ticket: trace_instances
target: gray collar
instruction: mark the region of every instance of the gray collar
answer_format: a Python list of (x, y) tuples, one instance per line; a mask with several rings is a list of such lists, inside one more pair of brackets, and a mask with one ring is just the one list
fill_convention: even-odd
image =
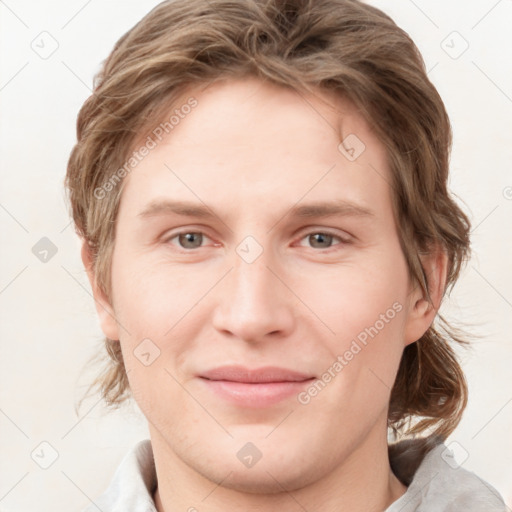
[[(423, 511), (448, 512), (506, 512), (506, 507), (498, 492), (489, 484), (472, 473), (458, 466), (451, 450), (443, 443), (437, 444), (425, 454), (418, 446), (426, 444), (420, 440), (400, 442), (390, 447), (390, 462), (394, 472), (409, 487), (405, 493), (384, 512), (416, 512)], [(88, 506), (83, 512), (129, 512), (156, 512), (153, 496), (157, 483), (155, 467), (151, 443), (149, 439), (140, 442), (133, 447), (123, 459), (105, 493)]]

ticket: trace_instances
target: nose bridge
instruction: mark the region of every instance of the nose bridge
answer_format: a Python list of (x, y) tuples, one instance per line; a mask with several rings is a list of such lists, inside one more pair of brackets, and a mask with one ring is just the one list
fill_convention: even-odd
[(268, 260), (263, 254), (253, 262), (248, 262), (237, 256), (232, 273), (233, 289), (233, 294), (238, 300), (240, 304), (249, 307), (253, 310), (258, 308), (269, 302), (271, 298), (271, 279), (274, 278), (268, 267)]
[(227, 331), (242, 339), (255, 341), (261, 339), (268, 334), (280, 332), (282, 334), (289, 332), (292, 326), (293, 318), (290, 304), (282, 285), (273, 273), (268, 267), (272, 268), (271, 250), (263, 250), (256, 259), (250, 260), (243, 251), (244, 247), (243, 242), (234, 256), (233, 267), (227, 278), (225, 286), (221, 293), (214, 321), (216, 329)]

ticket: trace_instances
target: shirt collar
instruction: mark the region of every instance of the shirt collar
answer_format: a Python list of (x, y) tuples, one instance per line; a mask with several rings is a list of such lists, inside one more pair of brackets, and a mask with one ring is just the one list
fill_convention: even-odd
[[(499, 494), (494, 488), (471, 472), (460, 467), (456, 462), (452, 451), (444, 443), (438, 443), (425, 449), (425, 443), (419, 439), (411, 441), (402, 441), (389, 448), (390, 462), (394, 472), (408, 487), (407, 492), (387, 508), (385, 512), (415, 512), (421, 504), (439, 512), (455, 510), (451, 504), (461, 505), (460, 510), (479, 512), (484, 509), (488, 512), (505, 512), (505, 506)], [(156, 472), (151, 442), (147, 439), (136, 444), (123, 459), (115, 474), (107, 491), (102, 495), (83, 512), (132, 512), (157, 512), (153, 497), (157, 484)]]

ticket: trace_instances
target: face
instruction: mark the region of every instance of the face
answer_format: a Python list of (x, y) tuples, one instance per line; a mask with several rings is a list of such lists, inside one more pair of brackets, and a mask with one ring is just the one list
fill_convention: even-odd
[(106, 336), (120, 340), (132, 394), (148, 420), (155, 453), (168, 464), (191, 470), (224, 486), (251, 492), (274, 492), (302, 487), (334, 472), (358, 453), (368, 453), (386, 443), (387, 412), (390, 394), (404, 346), (420, 338), (432, 320), (419, 309), (420, 296), (410, 282), (393, 215), (389, 171), (384, 148), (354, 107), (340, 98), (320, 93), (310, 96), (253, 79), (227, 81), (189, 91), (197, 102), (151, 150), (126, 178), (118, 215), (112, 265), (112, 302), (98, 296), (104, 307), (97, 308)]

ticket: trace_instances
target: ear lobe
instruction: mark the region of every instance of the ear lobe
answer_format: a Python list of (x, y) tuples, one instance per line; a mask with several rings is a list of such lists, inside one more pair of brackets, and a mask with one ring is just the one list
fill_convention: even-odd
[(444, 294), (446, 283), (448, 263), (448, 257), (445, 251), (441, 247), (437, 246), (432, 252), (425, 256), (420, 257), (428, 284), (428, 288), (432, 302), (425, 297), (420, 286), (416, 285), (410, 296), (409, 308), (404, 335), (404, 342), (406, 346), (421, 338), (431, 325), (434, 320), (441, 303)]
[(89, 279), (95, 303), (96, 310), (99, 318), (101, 328), (106, 337), (112, 340), (119, 340), (119, 331), (113, 308), (105, 294), (98, 284), (97, 281), (93, 266), (93, 256), (87, 240), (82, 240), (81, 257), (83, 263)]

